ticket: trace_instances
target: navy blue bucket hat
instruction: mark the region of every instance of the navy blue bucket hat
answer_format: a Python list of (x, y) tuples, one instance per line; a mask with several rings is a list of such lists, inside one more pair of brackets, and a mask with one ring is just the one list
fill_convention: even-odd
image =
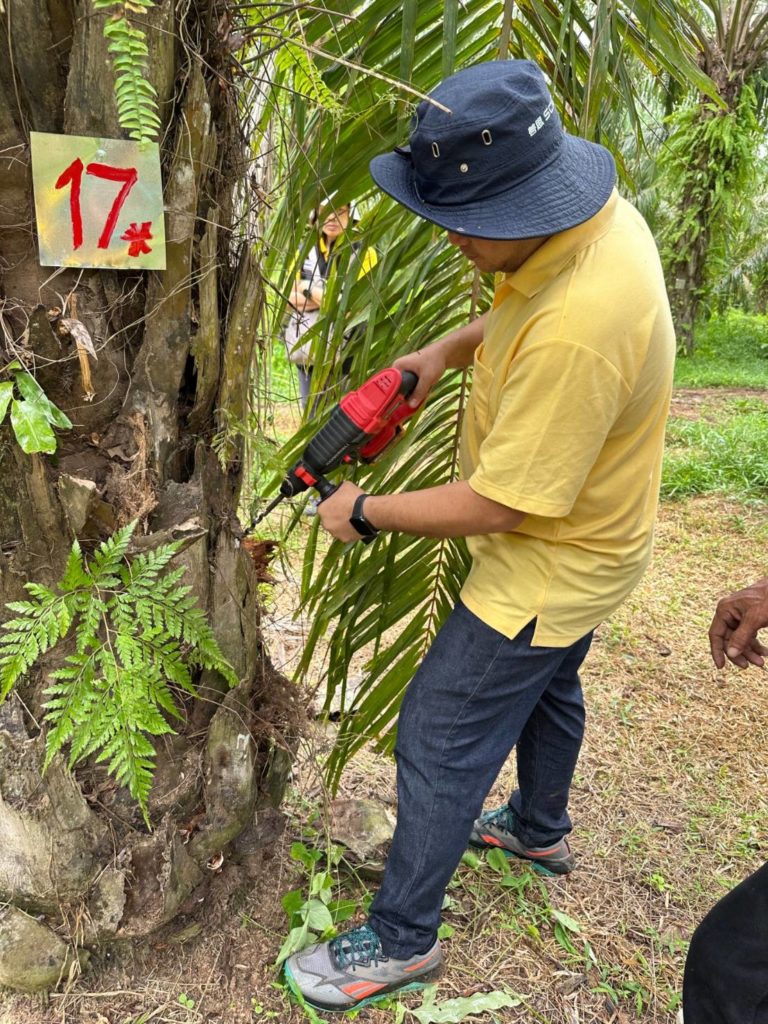
[(448, 230), (465, 235), (488, 239), (521, 239), (558, 233), (587, 220), (604, 206), (612, 192), (616, 176), (614, 160), (605, 147), (565, 133), (541, 71), (535, 63), (519, 59), (484, 63), (461, 71), (444, 80), (429, 94), (451, 113), (425, 100), (417, 107), (409, 145), (371, 160), (371, 175), (380, 188), (416, 214)]

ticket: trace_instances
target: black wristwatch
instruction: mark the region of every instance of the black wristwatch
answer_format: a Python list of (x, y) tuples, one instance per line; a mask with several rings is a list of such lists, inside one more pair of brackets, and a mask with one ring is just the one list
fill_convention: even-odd
[(363, 507), (365, 499), (370, 495), (363, 493), (356, 498), (349, 521), (350, 523), (361, 536), (364, 543), (369, 543), (378, 535), (379, 530), (370, 523), (364, 516)]

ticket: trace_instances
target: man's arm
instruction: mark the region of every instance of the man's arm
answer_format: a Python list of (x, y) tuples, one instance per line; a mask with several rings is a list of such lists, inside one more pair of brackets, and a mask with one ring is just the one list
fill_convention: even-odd
[[(525, 514), (476, 493), (465, 480), (426, 489), (392, 494), (370, 495), (365, 502), (364, 513), (367, 520), (377, 529), (401, 532), (417, 536), (440, 538), (470, 536), (480, 534), (510, 532), (516, 529), (525, 518)], [(362, 490), (347, 480), (331, 497), (320, 503), (317, 510), (323, 526), (335, 537), (345, 542), (359, 540), (361, 536), (349, 522), (355, 500)]]
[(483, 339), (484, 325), (487, 313), (418, 351), (399, 358), (392, 364), (396, 369), (413, 371), (419, 378), (418, 384), (408, 402), (414, 408), (422, 403), (431, 389), (446, 369), (462, 369), (471, 366), (475, 350)]
[(768, 576), (747, 587), (720, 600), (709, 630), (710, 647), (713, 659), (718, 668), (723, 668), (727, 659), (740, 668), (746, 668), (750, 664), (763, 668), (768, 651), (757, 639), (757, 632), (768, 625)]

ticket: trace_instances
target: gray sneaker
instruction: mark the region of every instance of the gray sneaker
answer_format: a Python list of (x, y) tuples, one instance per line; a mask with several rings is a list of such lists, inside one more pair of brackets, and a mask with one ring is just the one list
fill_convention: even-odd
[(505, 855), (529, 860), (540, 874), (568, 874), (575, 868), (575, 859), (567, 841), (564, 837), (549, 845), (540, 847), (526, 847), (514, 832), (516, 820), (515, 813), (508, 804), (495, 810), (485, 812), (475, 821), (469, 842), (472, 847), (483, 849), (500, 848)]
[(366, 1005), (390, 992), (418, 989), (438, 974), (444, 960), (439, 940), (426, 952), (404, 960), (390, 958), (384, 954), (379, 936), (369, 925), (365, 924), (342, 934), (328, 942), (313, 945), (291, 956), (286, 962), (284, 970), (288, 984), (295, 993), (300, 993), (306, 1003), (316, 1009), (328, 1011), (345, 1011)]

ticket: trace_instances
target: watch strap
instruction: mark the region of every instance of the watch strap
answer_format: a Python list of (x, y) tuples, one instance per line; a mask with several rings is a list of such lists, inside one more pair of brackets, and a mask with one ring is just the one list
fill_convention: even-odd
[(365, 500), (369, 495), (365, 493), (358, 495), (354, 503), (353, 510), (349, 522), (364, 539), (373, 539), (378, 535), (379, 530), (366, 520), (363, 507)]

